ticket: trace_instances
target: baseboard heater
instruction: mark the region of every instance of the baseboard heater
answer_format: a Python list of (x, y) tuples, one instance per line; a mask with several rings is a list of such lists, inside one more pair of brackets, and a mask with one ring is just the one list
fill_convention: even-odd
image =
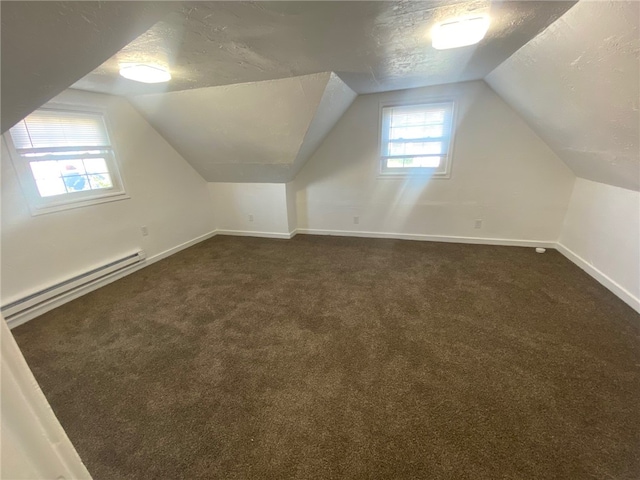
[(144, 261), (146, 256), (142, 250), (110, 262), (106, 264), (41, 290), (1, 307), (2, 315), (9, 321), (18, 315), (24, 314), (31, 310), (52, 302), (64, 296), (68, 296), (81, 289), (115, 274), (123, 269), (131, 267)]

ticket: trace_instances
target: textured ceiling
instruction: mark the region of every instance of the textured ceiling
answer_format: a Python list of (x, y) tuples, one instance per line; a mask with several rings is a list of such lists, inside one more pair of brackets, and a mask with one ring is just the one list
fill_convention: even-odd
[(270, 183), (290, 181), (319, 145), (357, 95), (332, 72), (311, 75), (277, 80), (204, 88), (134, 97), (131, 102), (164, 137), (207, 181), (230, 182), (259, 182)]
[(86, 1), (78, 2), (26, 1), (12, 2), (2, 1), (0, 5), (1, 13), (1, 93), (2, 99), (1, 128), (4, 132), (34, 110), (67, 88), (74, 82), (98, 66), (127, 44), (144, 32), (172, 9), (178, 8), (171, 2), (94, 2)]
[[(2, 132), (73, 83), (75, 88), (129, 96), (138, 109), (208, 181), (288, 182), (309, 157), (357, 93), (368, 93), (485, 78), (495, 91), (511, 104), (578, 176), (631, 189), (640, 189), (639, 50), (639, 2), (578, 2), (474, 0), (439, 0), (435, 1), (352, 2), (2, 2)], [(430, 45), (429, 30), (437, 20), (472, 12), (490, 12), (493, 21), (487, 37), (477, 46), (436, 52)], [(158, 61), (170, 64), (175, 79), (165, 85), (146, 85), (119, 78), (118, 62), (128, 60)]]
[(634, 1), (624, 2), (588, 2), (583, 0), (547, 29), (521, 49), (489, 75), (486, 79), (493, 89), (517, 110), (577, 176), (600, 182), (635, 190), (640, 190), (640, 42), (639, 38), (640, 4)]
[[(137, 95), (284, 78), (329, 71), (335, 72), (357, 93), (377, 92), (484, 78), (489, 72), (566, 11), (575, 2), (533, 1), (440, 0), (436, 1), (247, 2), (185, 2), (138, 40), (75, 84), (74, 88), (114, 94)], [(444, 51), (431, 48), (429, 33), (435, 21), (471, 12), (489, 12), (493, 20), (487, 36), (478, 46)], [(123, 79), (118, 75), (118, 63), (130, 59), (169, 62), (174, 78), (168, 85), (145, 85)]]

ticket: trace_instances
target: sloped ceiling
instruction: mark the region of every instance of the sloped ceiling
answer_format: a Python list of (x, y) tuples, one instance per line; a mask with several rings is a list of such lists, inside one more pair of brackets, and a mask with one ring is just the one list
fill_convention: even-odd
[[(127, 96), (269, 80), (333, 71), (352, 89), (360, 94), (481, 79), (514, 52), (555, 20), (573, 5), (573, 1), (434, 0), (430, 1), (302, 1), (280, 2), (184, 2), (138, 42), (116, 55), (75, 84), (73, 88)], [(492, 16), (492, 25), (485, 39), (477, 46), (439, 52), (431, 47), (430, 30), (437, 21), (466, 14), (487, 12)], [(118, 76), (119, 62), (155, 55), (152, 50), (163, 41), (174, 79), (166, 85), (145, 85), (122, 79)]]
[(2, 98), (1, 129), (3, 133), (34, 110), (64, 90), (88, 72), (94, 69), (127, 44), (144, 32), (175, 6), (172, 2), (106, 2), (2, 1), (0, 5), (1, 15), (0, 41), (1, 47), (1, 94)]
[(485, 78), (491, 87), (518, 111), (577, 176), (599, 182), (640, 191), (640, 71), (640, 43), (639, 39), (640, 3), (634, 1), (622, 2), (593, 2), (582, 0), (548, 28), (519, 50)]
[(276, 80), (197, 89), (134, 97), (129, 100), (165, 138), (207, 181), (228, 182), (254, 182), (273, 183), (290, 181), (319, 145), (357, 95), (334, 74), (329, 72), (319, 74)]

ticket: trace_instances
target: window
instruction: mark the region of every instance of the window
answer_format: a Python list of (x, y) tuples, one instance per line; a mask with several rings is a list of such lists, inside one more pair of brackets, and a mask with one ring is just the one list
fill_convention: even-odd
[(21, 184), (29, 202), (33, 214), (43, 213), (119, 199), (126, 198), (103, 114), (98, 112), (44, 108), (36, 111), (14, 126), (5, 137)]
[(383, 106), (381, 112), (381, 174), (428, 174), (432, 176), (447, 177), (449, 173), (451, 141), (453, 136), (453, 101), (445, 102), (411, 105)]

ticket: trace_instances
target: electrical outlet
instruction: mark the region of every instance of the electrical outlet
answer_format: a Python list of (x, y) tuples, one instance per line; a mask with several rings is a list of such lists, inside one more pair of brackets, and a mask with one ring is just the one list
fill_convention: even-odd
[(254, 217), (253, 214), (249, 214), (248, 217), (249, 222), (253, 222), (254, 221)]
[(474, 228), (477, 229), (481, 229), (482, 227), (482, 219), (476, 219), (475, 221)]
[(353, 219), (353, 223), (357, 225), (358, 223), (359, 225), (359, 216), (354, 216)]
[(142, 236), (148, 236), (149, 234), (147, 226), (143, 226), (145, 225), (141, 226), (141, 230)]

